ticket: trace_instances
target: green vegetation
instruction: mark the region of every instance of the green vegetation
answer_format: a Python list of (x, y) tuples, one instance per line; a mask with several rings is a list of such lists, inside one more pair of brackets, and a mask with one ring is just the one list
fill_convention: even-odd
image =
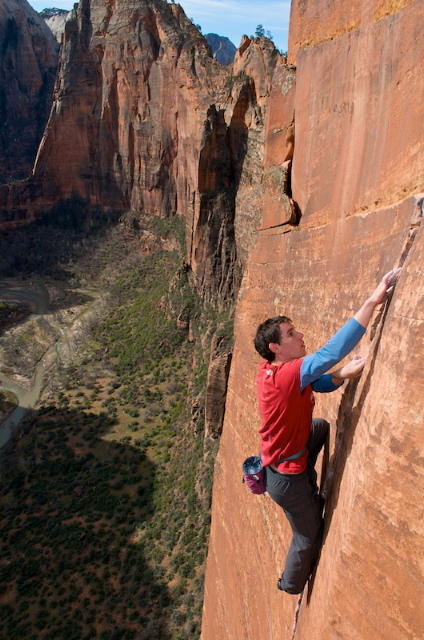
[(24, 318), (31, 314), (31, 310), (28, 304), (6, 300), (0, 300), (0, 332), (3, 333), (10, 326), (12, 326)]
[[(0, 568), (0, 638), (21, 639), (69, 640), (135, 638), (169, 640), (195, 640), (200, 634), (204, 571), (210, 523), (209, 507), (216, 442), (211, 444), (204, 463), (203, 409), (209, 347), (206, 337), (218, 331), (223, 349), (232, 342), (232, 324), (227, 314), (204, 309), (190, 283), (182, 252), (162, 250), (141, 258), (136, 235), (129, 239), (116, 230), (107, 241), (88, 244), (91, 253), (61, 272), (77, 280), (90, 275), (98, 285), (108, 272), (108, 312), (96, 323), (80, 354), (80, 362), (60, 371), (62, 387), (29, 417), (13, 450), (3, 462), (0, 504), (1, 563)], [(183, 224), (175, 218), (168, 220), (151, 219), (150, 228), (164, 237), (171, 235), (183, 244)], [(190, 341), (186, 323), (190, 322)], [(111, 277), (111, 260), (115, 269)]]
[(270, 40), (272, 41), (273, 37), (270, 31), (268, 29), (266, 32), (262, 24), (258, 24), (256, 28), (255, 33), (255, 37), (257, 38), (266, 37)]

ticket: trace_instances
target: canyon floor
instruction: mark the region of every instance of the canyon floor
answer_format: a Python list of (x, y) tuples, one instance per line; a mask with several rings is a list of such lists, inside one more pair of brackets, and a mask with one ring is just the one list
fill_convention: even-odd
[[(166, 311), (169, 286), (181, 263), (181, 253), (169, 247), (147, 252), (140, 238), (119, 224), (101, 238), (80, 238), (56, 268), (49, 260), (44, 273), (19, 273), (11, 262), (5, 285), (48, 294), (49, 306), (44, 315), (21, 315), (13, 327), (9, 324), (2, 342), (2, 368), (23, 385), (31, 385), (37, 363), (43, 362), (43, 380), (40, 398), (1, 453), (0, 517), (1, 521), (1, 635), (10, 638), (133, 638), (137, 637), (179, 640), (198, 637), (200, 630), (204, 570), (210, 519), (206, 495), (211, 490), (212, 457), (204, 464), (202, 404), (207, 368), (200, 343), (178, 326), (171, 312)], [(187, 304), (183, 281), (170, 304), (174, 311)], [(202, 469), (201, 487), (197, 474)]]

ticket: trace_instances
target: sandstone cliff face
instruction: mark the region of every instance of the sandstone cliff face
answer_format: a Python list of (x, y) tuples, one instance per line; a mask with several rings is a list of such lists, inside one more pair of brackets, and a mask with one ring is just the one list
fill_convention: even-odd
[(58, 46), (45, 23), (25, 0), (2, 0), (0, 7), (0, 181), (26, 178), (30, 173), (50, 110), (57, 65)]
[(263, 200), (262, 177), (264, 138), (264, 124), (273, 71), (282, 61), (282, 57), (267, 38), (251, 40), (245, 37), (236, 56), (232, 75), (228, 77), (226, 83), (228, 94), (224, 103), (208, 110), (208, 120), (204, 123), (199, 160), (198, 193), (199, 204), (194, 216), (192, 247), (190, 261), (196, 277), (196, 287), (206, 301), (221, 308), (238, 292), (241, 274), (246, 267), (247, 256), (254, 240), (259, 221), (258, 212)]
[[(223, 432), (215, 471), (211, 538), (206, 581), (202, 639), (254, 640), (365, 640), (415, 640), (422, 636), (424, 583), (423, 576), (423, 385), (422, 368), (423, 346), (423, 142), (422, 107), (423, 101), (422, 50), (420, 35), (423, 7), (419, 2), (328, 3), (317, 0), (308, 3), (293, 1), (288, 60), (296, 65), (296, 78), (291, 68), (278, 68), (273, 76), (266, 131), (265, 175), (280, 171), (291, 154), (293, 123), (295, 117), (294, 150), (290, 193), (301, 214), (299, 225), (285, 224), (283, 206), (264, 210), (256, 243), (251, 251), (236, 310), (236, 342), (230, 375)], [(311, 351), (319, 347), (358, 307), (387, 269), (402, 264), (404, 270), (386, 313), (375, 319), (358, 349), (369, 358), (360, 382), (318, 399), (315, 414), (328, 417), (332, 426), (327, 493), (325, 542), (316, 574), (306, 591), (296, 623), (295, 614), (296, 598), (276, 590), (291, 535), (283, 514), (267, 496), (252, 496), (241, 482), (242, 460), (258, 450), (259, 417), (256, 401), (255, 379), (258, 360), (251, 341), (259, 321), (282, 312), (294, 318)], [(266, 180), (264, 197), (275, 203), (273, 181)]]
[(66, 23), (52, 112), (41, 143), (31, 183), (0, 190), (0, 207), (4, 226), (12, 226), (33, 219), (62, 199), (68, 199), (76, 194), (92, 205), (119, 211), (131, 210), (169, 216), (176, 212), (183, 214), (187, 222), (187, 256), (197, 288), (206, 302), (221, 309), (232, 304), (258, 221), (257, 212), (262, 196), (260, 191), (263, 150), (264, 119), (272, 72), (283, 59), (268, 39), (244, 40), (233, 70), (222, 67), (209, 56), (207, 42), (187, 18), (179, 5), (170, 5), (162, 0), (119, 0), (112, 5), (96, 0), (81, 0)]
[[(192, 147), (197, 147), (201, 123), (195, 113), (192, 122), (190, 105), (200, 103), (199, 89), (206, 76), (209, 59), (206, 54), (206, 43), (201, 50), (186, 18), (183, 27), (187, 29), (187, 38), (183, 34), (177, 19), (184, 15), (162, 2), (119, 1), (110, 6), (96, 0), (83, 0), (76, 8), (73, 18), (67, 21), (64, 35), (62, 60), (52, 113), (35, 165), (35, 177), (43, 182), (52, 182), (61, 197), (68, 197), (75, 191), (94, 205), (105, 201), (112, 207), (147, 211), (162, 214), (176, 210), (178, 195), (183, 208), (190, 200), (191, 172), (194, 168)], [(179, 180), (172, 172), (178, 140), (176, 122), (187, 146), (187, 169)], [(207, 105), (210, 96), (204, 95), (203, 100)], [(199, 111), (205, 113), (205, 105)]]

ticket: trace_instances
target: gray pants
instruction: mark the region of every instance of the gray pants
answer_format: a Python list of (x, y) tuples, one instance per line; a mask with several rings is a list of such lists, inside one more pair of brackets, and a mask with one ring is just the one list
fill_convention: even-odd
[(319, 453), (326, 441), (329, 430), (329, 423), (322, 419), (313, 419), (307, 447), (309, 452), (307, 469), (302, 474), (283, 474), (275, 471), (269, 467), (265, 467), (265, 483), (270, 497), (283, 509), (292, 529), (293, 537), (288, 553), (284, 570), (279, 584), (279, 588), (291, 594), (298, 594), (302, 592), (308, 579), (312, 572), (318, 558), (323, 536), (322, 502), (319, 497), (317, 482), (317, 475), (314, 467)]

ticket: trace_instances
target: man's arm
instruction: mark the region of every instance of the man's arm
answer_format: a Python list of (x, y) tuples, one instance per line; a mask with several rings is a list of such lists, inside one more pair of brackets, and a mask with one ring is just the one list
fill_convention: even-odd
[(331, 373), (327, 374), (324, 374), (317, 379), (312, 382), (311, 386), (314, 392), (324, 393), (328, 393), (333, 391), (339, 388), (341, 381), (339, 380), (333, 380), (333, 377)]
[(370, 297), (365, 302), (353, 317), (365, 328), (367, 327), (376, 306), (384, 301), (388, 295), (392, 292), (397, 281), (401, 269), (399, 268), (390, 271), (384, 276), (379, 284)]
[[(311, 355), (304, 358), (300, 371), (301, 390), (319, 379), (327, 371), (345, 357), (356, 345), (364, 334), (376, 306), (382, 302), (395, 286), (400, 270), (396, 269), (385, 274), (378, 286), (357, 312), (329, 341), (326, 345)], [(345, 379), (350, 379), (359, 377), (365, 365), (366, 359), (356, 357), (331, 375), (331, 383), (327, 378), (320, 387), (316, 382), (314, 390), (325, 392), (331, 391), (341, 385)], [(330, 388), (332, 383), (335, 388)]]
[(343, 383), (345, 379), (352, 379), (360, 377), (363, 368), (366, 362), (366, 358), (355, 355), (351, 361), (339, 369), (331, 373), (322, 375), (311, 383), (313, 391), (321, 393), (328, 393), (337, 390)]

